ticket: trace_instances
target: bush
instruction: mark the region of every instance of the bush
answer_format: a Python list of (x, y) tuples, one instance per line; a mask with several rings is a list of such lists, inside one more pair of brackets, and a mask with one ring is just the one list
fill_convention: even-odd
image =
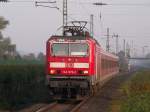
[(18, 107), (18, 105), (23, 105), (28, 104), (34, 102), (40, 101), (41, 99), (41, 95), (45, 95), (42, 93), (46, 91), (45, 88), (44, 82), (45, 84), (44, 67), (43, 65), (1, 65), (0, 68), (0, 106), (3, 107), (7, 108)]

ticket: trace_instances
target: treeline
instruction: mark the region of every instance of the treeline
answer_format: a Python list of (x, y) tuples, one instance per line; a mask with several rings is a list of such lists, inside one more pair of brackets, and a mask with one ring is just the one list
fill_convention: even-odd
[(36, 102), (46, 101), (49, 99), (48, 96), (48, 91), (45, 85), (45, 77), (44, 66), (39, 64), (40, 65), (33, 65), (29, 64), (31, 65), (0, 65), (0, 108), (3, 109), (17, 109), (22, 106)]
[(45, 61), (43, 60), (33, 60), (19, 59), (13, 59), (1, 60), (0, 58), (0, 65), (25, 65), (30, 64), (31, 65), (35, 64), (40, 65), (44, 65)]

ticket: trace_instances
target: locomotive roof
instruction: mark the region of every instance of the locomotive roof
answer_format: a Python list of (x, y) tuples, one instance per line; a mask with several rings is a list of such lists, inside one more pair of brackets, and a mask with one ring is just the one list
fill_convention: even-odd
[(76, 40), (85, 40), (86, 38), (86, 36), (61, 36), (55, 35), (50, 38), (51, 39), (63, 39)]
[(54, 35), (48, 40), (55, 39), (62, 39), (75, 40), (91, 40), (95, 41), (95, 43), (99, 45), (100, 47), (100, 45), (97, 40), (89, 35), (85, 36), (62, 36), (58, 35)]

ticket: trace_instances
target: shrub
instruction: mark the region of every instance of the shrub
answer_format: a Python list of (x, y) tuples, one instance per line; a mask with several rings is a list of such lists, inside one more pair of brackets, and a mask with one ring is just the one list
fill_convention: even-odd
[(45, 92), (45, 84), (44, 86), (45, 81), (44, 70), (44, 66), (42, 65), (1, 65), (0, 68), (0, 106), (1, 106), (9, 108), (16, 107), (19, 105), (23, 105), (29, 103), (35, 102), (41, 100), (41, 95), (45, 95), (41, 92)]

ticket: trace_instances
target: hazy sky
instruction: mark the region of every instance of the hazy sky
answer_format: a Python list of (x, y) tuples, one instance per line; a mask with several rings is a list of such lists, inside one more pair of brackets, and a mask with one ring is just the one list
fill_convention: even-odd
[[(104, 48), (106, 39), (104, 35), (106, 35), (106, 28), (109, 27), (111, 34), (116, 33), (120, 34), (120, 49), (122, 49), (123, 38), (131, 44), (133, 40), (133, 44), (137, 51), (142, 51), (142, 46), (146, 46), (150, 45), (150, 1), (148, 0), (103, 0), (103, 2), (114, 5), (101, 7), (91, 5), (90, 2), (99, 1), (102, 0), (68, 0), (69, 10), (69, 20), (85, 20), (89, 21), (90, 14), (94, 14), (94, 28), (95, 38), (101, 43)], [(9, 20), (10, 24), (7, 28), (3, 33), (6, 37), (8, 36), (12, 38), (12, 43), (17, 44), (17, 50), (23, 52), (29, 53), (30, 52), (37, 53), (41, 51), (45, 53), (45, 44), (48, 38), (53, 34), (55, 34), (56, 30), (62, 25), (62, 12), (55, 9), (46, 8), (42, 7), (35, 7), (34, 2), (25, 3), (23, 2), (20, 3), (16, 2), (9, 3), (0, 3), (0, 16), (2, 16)], [(61, 9), (63, 0), (57, 0), (57, 6)], [(111, 38), (111, 49), (114, 50), (114, 44), (115, 40)], [(100, 21), (100, 11), (102, 16)], [(135, 5), (129, 5), (133, 3)], [(141, 3), (143, 5), (137, 5)], [(31, 0), (26, 0), (29, 1)]]

